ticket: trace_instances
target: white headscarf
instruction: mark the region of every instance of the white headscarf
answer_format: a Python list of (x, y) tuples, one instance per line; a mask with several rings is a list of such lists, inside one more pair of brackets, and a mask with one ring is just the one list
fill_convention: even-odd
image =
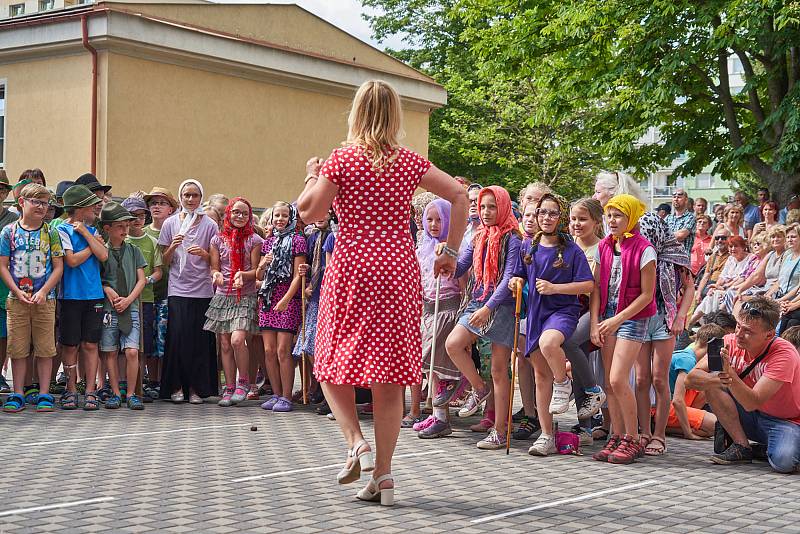
[[(198, 218), (204, 216), (204, 210), (202, 203), (204, 196), (204, 190), (202, 185), (198, 180), (192, 179), (187, 179), (181, 183), (178, 189), (178, 198), (181, 208), (180, 213), (185, 213), (186, 215), (183, 219), (177, 234), (186, 236), (186, 234)], [(199, 189), (201, 197), (197, 208), (193, 211), (189, 211), (184, 205), (182, 194), (183, 189), (189, 184), (194, 185)], [(182, 271), (185, 266), (188, 256), (186, 249), (192, 244), (185, 239), (176, 251), (178, 255), (178, 274)]]

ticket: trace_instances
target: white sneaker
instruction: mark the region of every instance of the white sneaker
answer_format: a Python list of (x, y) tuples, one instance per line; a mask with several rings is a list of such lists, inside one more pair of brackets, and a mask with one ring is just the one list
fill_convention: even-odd
[(485, 438), (477, 443), (477, 448), (484, 450), (496, 450), (506, 448), (507, 440), (505, 436), (500, 434), (496, 429), (492, 428), (486, 438)]
[(583, 401), (578, 409), (577, 413), (578, 419), (589, 419), (598, 413), (606, 399), (606, 394), (598, 385), (599, 392), (585, 392)]
[(555, 442), (555, 437), (542, 434), (540, 436), (529, 449), (528, 454), (536, 456), (545, 456), (557, 452)]
[(572, 392), (572, 381), (568, 378), (565, 382), (560, 384), (555, 382), (553, 384), (553, 388), (549, 410), (550, 414), (564, 414), (569, 408), (570, 396)]

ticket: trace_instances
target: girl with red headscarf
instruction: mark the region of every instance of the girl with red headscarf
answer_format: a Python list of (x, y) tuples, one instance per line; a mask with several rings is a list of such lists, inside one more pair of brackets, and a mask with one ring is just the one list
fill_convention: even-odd
[(472, 385), (472, 398), (466, 402), (473, 409), (459, 412), (459, 415), (468, 416), (474, 414), (492, 393), (492, 387), (484, 381), (473, 363), (471, 356), (471, 346), (480, 336), (492, 342), (491, 372), (496, 411), (494, 427), (486, 438), (477, 444), (478, 448), (492, 450), (504, 448), (506, 443), (505, 425), (510, 385), (508, 371), (509, 360), (513, 344), (515, 301), (508, 285), (514, 271), (521, 241), (517, 221), (512, 212), (510, 196), (506, 190), (498, 186), (490, 186), (479, 191), (478, 202), (481, 224), (473, 239), (460, 254), (455, 275), (459, 277), (472, 270), (468, 285), (467, 297), (468, 301), (459, 321), (447, 339), (446, 350), (451, 359)]
[[(260, 261), (262, 240), (254, 231), (252, 207), (246, 199), (238, 197), (229, 202), (225, 212), (222, 230), (210, 241), (210, 266), (213, 283), (216, 289), (206, 314), (204, 329), (219, 334), (221, 346), (221, 357), (226, 383), (225, 390), (218, 404), (222, 406), (230, 406), (246, 399), (249, 386), (249, 358), (247, 342), (252, 335), (258, 332), (257, 301), (255, 282), (255, 270)], [(237, 368), (240, 374), (236, 383)]]

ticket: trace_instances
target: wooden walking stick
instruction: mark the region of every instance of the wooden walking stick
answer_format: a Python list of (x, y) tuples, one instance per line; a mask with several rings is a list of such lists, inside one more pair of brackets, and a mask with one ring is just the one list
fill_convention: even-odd
[(433, 392), (433, 384), (434, 362), (436, 352), (437, 338), (438, 317), (440, 296), (440, 291), (441, 275), (436, 277), (436, 283), (433, 322), (433, 331), (428, 380), (428, 393), (426, 403), (432, 406)]
[(512, 415), (516, 376), (517, 353), (518, 353), (519, 330), (522, 299), (522, 285), (520, 282), (515, 291), (516, 295), (515, 316), (515, 322), (513, 346), (511, 358), (512, 376), (509, 391), (509, 397), (507, 417), (507, 431), (506, 436), (507, 440), (506, 449), (506, 454), (509, 454), (510, 448), (512, 424)]
[(302, 349), (301, 352), (301, 385), (303, 404), (308, 405), (306, 375), (306, 362), (305, 343), (306, 339), (305, 335), (306, 331), (306, 311), (305, 274), (301, 278), (301, 285), (300, 289), (301, 293), (301, 332), (300, 336)]

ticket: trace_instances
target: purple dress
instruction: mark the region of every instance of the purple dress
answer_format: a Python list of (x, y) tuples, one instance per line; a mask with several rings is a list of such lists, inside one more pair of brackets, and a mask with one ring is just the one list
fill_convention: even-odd
[(515, 275), (526, 279), (529, 286), (526, 326), (526, 356), (537, 349), (540, 336), (546, 330), (559, 330), (567, 340), (572, 336), (582, 311), (582, 307), (576, 295), (540, 295), (535, 288), (535, 279), (542, 279), (557, 284), (561, 284), (594, 280), (587, 259), (581, 248), (572, 241), (568, 242), (563, 254), (564, 267), (556, 268), (552, 266), (557, 257), (557, 247), (547, 247), (540, 244), (531, 259), (530, 265), (524, 264), (524, 257), (531, 251), (531, 239), (526, 238), (519, 250)]
[[(286, 311), (278, 312), (273, 309), (265, 310), (263, 302), (259, 301), (259, 329), (268, 330), (297, 333), (301, 322), (302, 312), (302, 305), (300, 289), (290, 301)], [(292, 251), (292, 260), (297, 256), (307, 254), (307, 244), (304, 236), (297, 234), (293, 236)], [(273, 306), (279, 302), (288, 291), (291, 284), (291, 280), (275, 285), (271, 301)], [(264, 241), (261, 248), (262, 256), (271, 252), (276, 238), (269, 235)]]

